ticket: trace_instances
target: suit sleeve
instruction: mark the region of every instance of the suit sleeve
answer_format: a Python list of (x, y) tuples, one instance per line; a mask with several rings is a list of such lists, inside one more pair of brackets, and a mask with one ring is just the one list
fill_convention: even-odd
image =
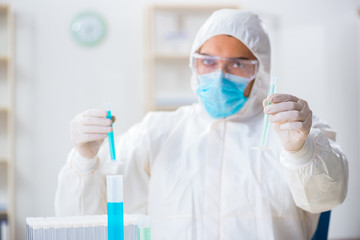
[(283, 151), (280, 156), (284, 169), (285, 173), (292, 195), (297, 206), (306, 211), (313, 213), (320, 213), (332, 209), (343, 202), (347, 194), (348, 176), (348, 165), (346, 157), (339, 146), (335, 142), (336, 133), (325, 123), (321, 122), (315, 117), (313, 120), (313, 126), (309, 135), (306, 140), (304, 147), (300, 151), (293, 153)]

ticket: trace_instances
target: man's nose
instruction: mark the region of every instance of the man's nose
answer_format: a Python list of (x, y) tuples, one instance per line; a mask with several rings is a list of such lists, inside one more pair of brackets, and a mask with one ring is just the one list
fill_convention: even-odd
[(219, 64), (219, 69), (223, 72), (228, 72), (228, 67), (227, 66), (228, 64), (224, 61), (220, 61)]

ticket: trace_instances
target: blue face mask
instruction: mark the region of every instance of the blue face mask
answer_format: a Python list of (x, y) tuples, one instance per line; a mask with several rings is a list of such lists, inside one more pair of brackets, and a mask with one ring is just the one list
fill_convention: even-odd
[(207, 112), (208, 112), (211, 117), (216, 118), (222, 118), (227, 117), (234, 114), (240, 110), (244, 105), (248, 99), (247, 97), (244, 97), (244, 91), (249, 82), (249, 80), (238, 76), (229, 74), (222, 71), (219, 71), (211, 73), (198, 75), (199, 84), (198, 88), (196, 92), (201, 99)]

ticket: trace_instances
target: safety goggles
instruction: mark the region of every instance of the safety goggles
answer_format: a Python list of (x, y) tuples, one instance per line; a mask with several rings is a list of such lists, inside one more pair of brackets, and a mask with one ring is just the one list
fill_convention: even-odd
[(199, 74), (205, 74), (215, 72), (220, 69), (227, 73), (228, 73), (251, 80), (255, 78), (258, 68), (259, 64), (257, 60), (253, 60), (238, 58), (227, 58), (209, 55), (205, 55), (197, 53), (194, 53), (192, 56), (193, 69)]

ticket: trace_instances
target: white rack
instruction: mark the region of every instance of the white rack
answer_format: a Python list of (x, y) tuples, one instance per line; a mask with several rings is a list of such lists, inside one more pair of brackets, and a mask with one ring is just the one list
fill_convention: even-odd
[(193, 5), (153, 5), (148, 7), (145, 26), (145, 50), (146, 68), (145, 72), (146, 88), (146, 111), (157, 110), (173, 110), (182, 105), (190, 104), (196, 101), (196, 95), (191, 89), (190, 85), (191, 71), (188, 65), (191, 45), (197, 32), (201, 26), (214, 10), (225, 8), (239, 8), (239, 6), (230, 5), (209, 5), (205, 6)]
[(10, 239), (15, 239), (14, 222), (14, 151), (14, 95), (13, 52), (13, 15), (9, 5), (0, 4), (0, 219), (7, 219), (8, 225), (8, 232), (10, 236)]

